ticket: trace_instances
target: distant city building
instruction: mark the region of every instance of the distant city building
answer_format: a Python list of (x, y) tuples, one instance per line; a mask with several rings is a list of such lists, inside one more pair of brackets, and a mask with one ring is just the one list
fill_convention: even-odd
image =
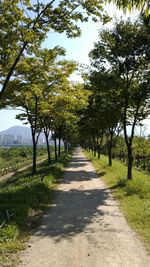
[(3, 136), (1, 134), (0, 136), (0, 145), (2, 145), (3, 140)]
[(16, 138), (17, 144), (23, 144), (23, 140), (22, 136), (17, 136)]
[(2, 146), (21, 145), (32, 145), (32, 140), (30, 139), (24, 140), (22, 136), (18, 136), (3, 134), (5, 135), (0, 135), (0, 145)]
[(46, 144), (45, 140), (44, 135), (41, 134), (39, 137), (38, 141), (38, 145), (45, 145)]
[(32, 139), (26, 138), (28, 139), (23, 139), (23, 145), (32, 145)]
[(2, 145), (13, 145), (14, 143), (14, 136), (12, 135), (4, 135), (2, 141)]
[[(0, 132), (0, 146), (18, 146), (22, 145), (27, 146), (32, 146), (32, 138), (31, 131), (29, 128), (25, 127), (18, 126), (14, 126), (6, 130), (7, 131)], [(45, 145), (46, 145), (45, 138), (44, 134), (42, 133), (41, 133), (38, 140), (38, 145), (42, 146)], [(49, 140), (49, 142), (52, 146), (53, 143), (53, 140)]]

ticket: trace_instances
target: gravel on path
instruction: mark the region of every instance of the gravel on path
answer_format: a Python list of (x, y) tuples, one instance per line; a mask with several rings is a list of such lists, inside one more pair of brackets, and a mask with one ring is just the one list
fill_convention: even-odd
[(49, 211), (46, 213), (40, 226), (31, 238), (25, 251), (21, 252), (20, 258), (21, 260), (20, 267), (26, 266), (31, 267), (113, 267), (150, 267), (150, 257), (148, 253), (141, 242), (137, 237), (133, 230), (131, 230), (119, 209), (118, 202), (114, 200), (109, 190), (101, 179), (97, 175), (93, 166), (84, 156), (80, 148), (77, 148), (70, 163), (65, 172), (64, 179), (61, 183), (58, 189), (58, 193), (54, 203)]

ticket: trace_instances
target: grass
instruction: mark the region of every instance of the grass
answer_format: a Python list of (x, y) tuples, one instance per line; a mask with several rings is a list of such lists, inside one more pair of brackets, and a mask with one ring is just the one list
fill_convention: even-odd
[(55, 193), (59, 179), (61, 179), (63, 175), (64, 168), (68, 162), (71, 157), (71, 153), (67, 154), (63, 153), (61, 158), (57, 161), (53, 161), (50, 167), (45, 162), (39, 165), (38, 164), (37, 174), (33, 176), (31, 174), (31, 170), (30, 168), (22, 172), (18, 172), (18, 173), (14, 175), (5, 182), (0, 182), (0, 226), (6, 217), (6, 210), (11, 214), (15, 213), (10, 219), (5, 226), (0, 229), (0, 266), (14, 266), (16, 261), (16, 257), (14, 257), (15, 252), (24, 248), (25, 246), (25, 242), (28, 237), (30, 232), (38, 225), (42, 216), (44, 210), (48, 208), (54, 199)]
[(92, 162), (101, 178), (105, 181), (108, 186), (112, 191), (115, 197), (119, 200), (121, 209), (127, 220), (129, 224), (140, 236), (144, 242), (150, 252), (150, 175), (146, 174), (134, 169), (133, 172), (133, 181), (127, 181), (126, 176), (127, 170), (127, 166), (116, 160), (113, 160), (113, 166), (111, 167), (108, 166), (108, 158), (102, 154), (100, 161), (90, 153), (86, 151), (85, 154)]

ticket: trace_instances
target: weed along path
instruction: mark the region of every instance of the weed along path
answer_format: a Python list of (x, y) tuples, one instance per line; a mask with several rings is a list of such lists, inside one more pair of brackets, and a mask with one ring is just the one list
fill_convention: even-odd
[(44, 217), (42, 223), (28, 242), (26, 251), (21, 252), (20, 256), (21, 262), (19, 266), (38, 267), (107, 267), (111, 266), (118, 267), (150, 267), (150, 257), (134, 232), (129, 227), (119, 210), (118, 204), (113, 198), (110, 192), (102, 181), (98, 177), (92, 165), (84, 156), (79, 147), (74, 154), (72, 160), (66, 170), (63, 180), (58, 189), (58, 193), (54, 203), (49, 211)]

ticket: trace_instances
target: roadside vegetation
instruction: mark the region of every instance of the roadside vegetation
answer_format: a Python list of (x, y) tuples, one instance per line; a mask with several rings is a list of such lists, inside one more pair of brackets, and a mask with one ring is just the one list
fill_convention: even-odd
[[(128, 1), (124, 3), (116, 1), (116, 6), (131, 10), (134, 7), (142, 8), (138, 17), (118, 20), (114, 22), (111, 28), (103, 27), (100, 31), (98, 39), (89, 54), (90, 66), (80, 65), (75, 61), (66, 59), (66, 52), (63, 47), (57, 46), (50, 49), (42, 47), (42, 43), (45, 39), (49, 30), (55, 31), (59, 33), (66, 33), (67, 37), (75, 37), (80, 36), (81, 30), (77, 22), (87, 22), (90, 16), (96, 22), (100, 20), (104, 23), (110, 22), (110, 17), (104, 12), (102, 2), (97, 0), (83, 1), (49, 1), (43, 5), (42, 1), (35, 1), (34, 6), (30, 1), (26, 0), (19, 6), (18, 1), (2, 0), (1, 9), (3, 19), (0, 23), (2, 29), (0, 54), (1, 58), (1, 68), (0, 73), (1, 79), (0, 108), (8, 108), (19, 109), (20, 113), (16, 117), (24, 123), (30, 125), (32, 138), (32, 172), (36, 175), (37, 151), (37, 146), (40, 133), (44, 133), (47, 147), (48, 164), (51, 164), (51, 151), (49, 145), (49, 137), (51, 133), (54, 143), (56, 160), (60, 155), (61, 140), (63, 140), (66, 151), (72, 142), (92, 146), (94, 150), (98, 149), (99, 157), (103, 138), (107, 138), (107, 147), (109, 158), (109, 165), (112, 166), (112, 152), (119, 134), (123, 132), (125, 143), (128, 166), (127, 171), (127, 179), (132, 180), (133, 152), (133, 143), (136, 125), (141, 126), (144, 119), (150, 115), (150, 63), (149, 58), (150, 50), (149, 46), (150, 36), (149, 25), (150, 27), (149, 6), (146, 1)], [(82, 69), (83, 82), (71, 82), (71, 75)], [(59, 143), (57, 149), (56, 139)]]
[[(26, 147), (20, 146), (22, 147), (15, 147), (5, 148), (7, 147), (0, 148), (0, 176), (10, 172), (15, 171), (19, 169), (32, 163), (32, 147)], [(46, 149), (44, 147), (42, 148), (39, 147), (37, 150), (37, 158), (38, 162), (40, 160), (46, 159), (47, 155), (46, 153)]]
[(18, 172), (6, 181), (0, 183), (0, 225), (4, 224), (0, 229), (0, 266), (12, 266), (13, 259), (15, 262), (17, 257), (12, 254), (25, 247), (25, 242), (28, 238), (29, 234), (39, 223), (44, 210), (48, 208), (52, 202), (55, 194), (55, 190), (60, 179), (62, 179), (63, 175), (64, 168), (68, 162), (71, 156), (71, 152), (66, 153), (64, 152), (58, 161), (53, 160), (50, 166), (48, 166), (47, 161), (40, 164), (37, 169), (37, 174), (33, 176), (30, 168), (22, 172)]
[(108, 186), (112, 191), (116, 199), (118, 199), (121, 205), (121, 209), (131, 227), (139, 234), (147, 246), (150, 252), (150, 175), (137, 170), (133, 168), (133, 174), (134, 180), (126, 180), (126, 174), (127, 166), (117, 160), (113, 160), (113, 165), (112, 167), (108, 165), (108, 161), (107, 156), (101, 154), (101, 159), (97, 159), (92, 153), (85, 151), (85, 155), (91, 160), (97, 171), (100, 176), (100, 178), (104, 180)]
[(142, 127), (144, 119), (148, 118), (150, 111), (150, 63), (149, 59), (150, 49), (149, 45), (150, 37), (150, 33), (149, 29), (150, 23), (150, 16), (147, 17), (142, 13), (135, 22), (130, 19), (117, 21), (112, 29), (103, 29), (100, 33), (98, 42), (95, 43), (93, 48), (89, 54), (91, 62), (91, 69), (86, 74), (86, 81), (85, 85), (87, 89), (93, 91), (89, 99), (89, 106), (82, 116), (80, 127), (82, 141), (85, 147), (90, 147), (94, 152), (98, 151), (100, 157), (103, 140), (105, 138), (107, 145), (107, 153), (109, 157), (109, 165), (112, 166), (112, 154), (117, 141), (118, 136), (122, 134), (126, 151), (127, 167), (127, 180), (133, 180), (132, 169), (134, 162), (134, 146), (133, 144), (135, 139), (136, 127)]
[[(150, 172), (150, 139), (147, 135), (147, 137), (144, 136), (144, 131), (142, 135), (143, 136), (134, 136), (133, 143), (133, 165), (135, 169), (135, 167), (139, 170), (146, 172)], [(112, 157), (113, 159), (117, 159), (121, 161), (126, 164), (128, 164), (128, 159), (126, 146), (123, 135), (120, 135), (117, 139), (115, 145), (112, 150)], [(107, 142), (106, 138), (104, 138), (101, 150), (102, 154), (107, 155), (109, 158), (108, 152), (107, 146)], [(109, 159), (108, 158), (108, 163), (109, 161)]]

